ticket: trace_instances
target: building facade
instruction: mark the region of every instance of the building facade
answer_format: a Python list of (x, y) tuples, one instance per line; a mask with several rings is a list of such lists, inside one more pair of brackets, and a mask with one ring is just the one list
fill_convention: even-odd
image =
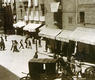
[(59, 17), (62, 17), (62, 23), (59, 23), (63, 25), (61, 26), (62, 29), (73, 30), (77, 28), (75, 27), (89, 27), (94, 28), (95, 24), (95, 13), (94, 15), (95, 9), (95, 0), (54, 0), (48, 1), (50, 0), (46, 0), (44, 1), (45, 5), (45, 14), (46, 12), (45, 16), (46, 18), (46, 23), (47, 27), (55, 28), (59, 28), (61, 27), (58, 27), (54, 24), (56, 23), (54, 16), (56, 12), (51, 12), (51, 8), (50, 4), (53, 2), (61, 2), (60, 6), (59, 4), (59, 9), (61, 9), (61, 12), (57, 14), (61, 15), (59, 16), (57, 15), (56, 17), (60, 20), (61, 18)]
[[(45, 21), (44, 18), (44, 13), (45, 15), (44, 10), (44, 0), (25, 0), (19, 1), (21, 0), (16, 0), (16, 12), (15, 10), (16, 14), (17, 21), (21, 19), (27, 21), (27, 20), (32, 22), (36, 21), (34, 22), (41, 22)], [(29, 3), (29, 1), (30, 1), (30, 2)], [(38, 2), (35, 2), (36, 1)]]
[[(45, 7), (45, 22), (47, 27), (53, 28), (57, 28), (62, 29), (62, 1), (60, 0), (50, 0), (52, 1), (48, 0), (46, 0), (44, 1)], [(58, 3), (59, 1), (59, 7), (57, 11), (53, 11), (53, 8), (56, 7), (58, 5), (54, 5), (54, 4)], [(53, 5), (54, 7), (52, 8)]]
[(3, 11), (2, 4), (2, 0), (0, 0), (0, 33), (4, 33), (4, 22)]
[(62, 17), (63, 21), (63, 28), (71, 30), (73, 30), (77, 27), (89, 27), (94, 28), (95, 24), (95, 13), (94, 15), (95, 9), (95, 0), (67, 0), (69, 1), (65, 0), (61, 0), (63, 1), (63, 19)]

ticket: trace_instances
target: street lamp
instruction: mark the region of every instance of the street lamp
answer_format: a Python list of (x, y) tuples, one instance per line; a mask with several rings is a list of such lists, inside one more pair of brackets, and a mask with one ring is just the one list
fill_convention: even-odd
[(34, 55), (34, 58), (38, 58), (38, 53), (37, 55), (38, 51), (38, 49), (37, 45), (38, 47), (37, 42), (37, 38), (36, 41), (36, 51)]

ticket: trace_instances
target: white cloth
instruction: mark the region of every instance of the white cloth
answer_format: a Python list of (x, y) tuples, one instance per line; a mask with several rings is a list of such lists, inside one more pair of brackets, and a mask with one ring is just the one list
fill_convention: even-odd
[(28, 16), (24, 16), (24, 20), (27, 21), (28, 20)]
[(58, 9), (60, 2), (52, 2), (50, 5), (51, 8), (51, 12), (57, 12), (58, 10)]
[(38, 0), (34, 0), (33, 2), (34, 6), (38, 6)]
[(32, 3), (31, 5), (31, 0), (28, 0), (28, 7), (31, 7)]
[(34, 15), (32, 10), (29, 16), (29, 20), (34, 20)]
[(40, 16), (40, 21), (45, 21), (45, 16)]
[(39, 21), (39, 17), (40, 19), (39, 15), (39, 11), (35, 11), (34, 21), (35, 19), (35, 21)]
[(29, 18), (29, 20), (35, 20), (32, 18), (34, 17), (30, 15)]

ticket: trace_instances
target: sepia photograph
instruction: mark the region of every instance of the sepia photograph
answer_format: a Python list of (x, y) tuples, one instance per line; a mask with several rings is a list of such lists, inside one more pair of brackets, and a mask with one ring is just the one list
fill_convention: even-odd
[(95, 80), (95, 0), (0, 0), (0, 80)]

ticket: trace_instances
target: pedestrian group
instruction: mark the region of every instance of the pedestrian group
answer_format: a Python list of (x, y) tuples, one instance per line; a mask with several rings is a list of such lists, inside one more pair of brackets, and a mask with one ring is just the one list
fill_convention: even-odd
[[(12, 44), (11, 49), (13, 52), (19, 52), (19, 49), (29, 48), (32, 49), (32, 44), (30, 39), (28, 38), (26, 38), (24, 42), (22, 38), (18, 44), (17, 40), (12, 40)], [(25, 47), (24, 45), (25, 42)], [(18, 46), (19, 44), (19, 48)]]

